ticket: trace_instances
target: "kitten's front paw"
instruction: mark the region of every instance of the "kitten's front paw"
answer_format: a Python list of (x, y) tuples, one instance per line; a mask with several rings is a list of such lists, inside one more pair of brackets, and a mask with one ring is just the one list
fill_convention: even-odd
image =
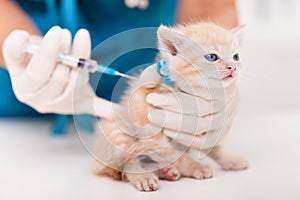
[(195, 168), (192, 174), (192, 178), (199, 179), (205, 179), (212, 178), (213, 176), (213, 169), (208, 165), (201, 165), (201, 167), (199, 167)]
[(136, 178), (135, 183), (134, 183), (137, 189), (141, 191), (151, 192), (152, 191), (156, 191), (158, 188), (158, 177), (153, 174), (146, 174), (144, 175), (140, 175), (140, 176)]
[(165, 167), (159, 170), (158, 171), (158, 175), (160, 179), (164, 179), (172, 181), (175, 181), (179, 179), (180, 178), (180, 174), (179, 170), (175, 167), (171, 166), (173, 167)]
[(247, 160), (241, 157), (232, 157), (230, 158), (225, 160), (221, 163), (220, 163), (222, 168), (225, 170), (244, 170), (248, 168), (248, 164), (249, 165)]

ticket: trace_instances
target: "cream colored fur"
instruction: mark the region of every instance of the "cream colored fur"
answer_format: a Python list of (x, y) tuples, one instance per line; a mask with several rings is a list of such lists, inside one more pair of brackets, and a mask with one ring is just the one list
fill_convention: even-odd
[[(166, 147), (169, 143), (169, 139), (162, 132), (147, 138), (139, 138), (139, 129), (131, 128), (131, 133), (129, 134), (120, 129), (117, 120), (117, 117), (101, 121), (101, 131), (104, 137), (100, 138), (96, 148), (95, 155), (102, 163), (96, 162), (94, 166), (94, 172), (99, 175), (108, 176), (118, 179), (126, 179), (140, 190), (147, 191), (153, 191), (158, 189), (158, 178), (172, 180), (176, 180), (181, 176), (200, 179), (211, 178), (213, 174), (212, 169), (208, 166), (197, 162), (191, 159), (188, 155), (184, 153), (175, 160), (168, 160), (170, 155), (175, 155), (176, 150), (172, 146)], [(222, 75), (227, 73), (226, 68), (227, 65), (233, 65), (237, 68), (237, 72), (241, 67), (241, 63), (232, 59), (233, 54), (240, 52), (240, 33), (239, 29), (233, 30), (226, 30), (221, 27), (211, 23), (196, 23), (194, 24), (180, 25), (170, 28), (163, 26), (158, 29), (158, 44), (160, 51), (159, 58), (167, 60), (173, 76), (180, 76), (185, 79), (188, 84), (196, 94), (200, 96), (205, 83), (203, 79), (203, 74), (211, 69), (217, 69), (219, 72), (219, 83)], [(139, 81), (132, 81), (126, 94), (121, 102), (127, 109), (126, 111), (117, 111), (116, 115), (123, 116), (122, 121), (127, 126), (134, 126), (144, 127), (149, 125), (147, 114), (151, 108), (146, 102), (146, 95), (152, 92), (161, 93), (166, 93), (168, 90), (160, 85), (151, 89), (143, 87)], [(225, 170), (238, 170), (247, 168), (247, 162), (243, 159), (233, 157), (223, 151), (219, 143), (209, 152), (209, 156), (222, 166)], [(141, 156), (147, 156), (158, 163), (164, 163), (168, 164), (155, 171), (149, 170), (145, 164), (141, 164)], [(209, 53), (215, 53), (221, 58), (216, 62), (208, 62), (203, 56)], [(230, 119), (224, 123), (232, 123), (232, 119)], [(205, 76), (208, 78), (216, 74)], [(236, 107), (236, 103), (230, 105)], [(224, 131), (229, 132), (230, 125), (228, 129)], [(208, 151), (206, 148), (202, 151)]]

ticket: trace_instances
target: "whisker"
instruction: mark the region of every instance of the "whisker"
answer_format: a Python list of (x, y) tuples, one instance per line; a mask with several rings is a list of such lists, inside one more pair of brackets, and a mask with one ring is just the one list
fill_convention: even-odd
[[(250, 77), (248, 78), (257, 79), (268, 79), (271, 78), (267, 76), (262, 74), (257, 74), (245, 72), (241, 72), (240, 75)], [(262, 75), (264, 76), (261, 76)]]
[(228, 70), (224, 70), (226, 69), (222, 70), (217, 70), (220, 72), (228, 72)]
[(252, 81), (256, 81), (260, 79), (260, 78), (253, 76), (247, 76), (247, 74), (245, 74), (241, 73), (239, 76), (240, 78), (245, 80)]
[(241, 69), (240, 74), (242, 74), (246, 75), (250, 77), (264, 79), (268, 79), (270, 78), (267, 74), (257, 73), (249, 71), (242, 70)]
[(241, 75), (240, 78), (241, 79), (249, 81), (255, 81), (255, 79), (245, 76)]
[(242, 74), (250, 76), (256, 76), (256, 74), (251, 73), (243, 71), (241, 71), (240, 74)]

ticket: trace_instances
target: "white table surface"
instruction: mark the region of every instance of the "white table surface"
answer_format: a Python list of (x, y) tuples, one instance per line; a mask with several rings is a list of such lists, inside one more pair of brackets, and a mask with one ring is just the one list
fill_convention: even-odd
[(251, 199), (282, 199), (287, 198), (292, 200), (300, 199), (300, 192), (298, 188), (300, 184), (299, 170), (300, 166), (299, 123), (300, 113), (271, 113), (250, 116), (239, 116), (235, 122), (232, 132), (226, 140), (225, 145), (230, 151), (235, 152), (248, 158), (251, 164), (249, 170), (237, 172), (225, 172), (216, 167), (215, 177), (209, 180), (202, 180), (182, 179), (176, 182), (160, 181), (159, 191), (150, 193), (139, 192), (128, 183), (114, 181), (110, 179), (97, 177), (90, 173), (90, 165), (92, 159), (82, 146), (76, 134), (72, 129), (66, 137), (54, 137), (49, 134), (50, 121), (31, 119), (0, 119), (0, 200), (7, 200), (39, 200), (70, 199), (74, 200), (87, 199), (92, 200), (107, 199), (223, 199), (240, 200)]

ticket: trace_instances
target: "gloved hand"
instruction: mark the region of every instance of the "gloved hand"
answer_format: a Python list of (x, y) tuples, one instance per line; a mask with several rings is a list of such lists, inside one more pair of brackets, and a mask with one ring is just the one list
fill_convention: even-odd
[(27, 32), (19, 30), (15, 30), (8, 36), (3, 45), (3, 54), (6, 65), (9, 72), (14, 92), (16, 96), (20, 101), (25, 103), (42, 113), (77, 114), (90, 114), (102, 117), (110, 117), (112, 104), (106, 100), (96, 97), (94, 92), (88, 81), (90, 76), (87, 71), (76, 68), (72, 68), (64, 65), (57, 62), (58, 55), (61, 53), (67, 53), (79, 58), (89, 58), (91, 50), (91, 39), (88, 31), (84, 29), (79, 30), (76, 34), (72, 45), (71, 33), (67, 30), (57, 26), (50, 29), (41, 42), (39, 48), (32, 56), (23, 52), (24, 47), (27, 43), (30, 36)]
[[(174, 90), (165, 94), (151, 93), (146, 96), (146, 101), (155, 108), (148, 113), (148, 118), (153, 125), (163, 128), (164, 134), (179, 143), (185, 146), (197, 149), (203, 149), (212, 147), (222, 138), (222, 134), (229, 130), (233, 120), (238, 99), (236, 83), (234, 82), (225, 86), (225, 88), (216, 88), (215, 94), (225, 95), (224, 98), (218, 98), (214, 99), (211, 89), (202, 87), (197, 89), (197, 94), (190, 93), (190, 90), (183, 88), (185, 87), (180, 88), (182, 92)], [(161, 76), (157, 73), (155, 64), (144, 70), (140, 78), (141, 81), (146, 87), (151, 88), (156, 86), (161, 80)]]

